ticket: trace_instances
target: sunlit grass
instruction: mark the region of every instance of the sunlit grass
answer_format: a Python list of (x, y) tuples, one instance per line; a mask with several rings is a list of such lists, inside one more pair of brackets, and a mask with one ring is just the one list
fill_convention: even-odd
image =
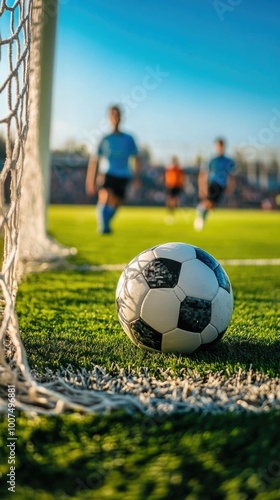
[[(272, 413), (244, 415), (240, 414), (204, 415), (193, 413), (154, 419), (139, 414), (131, 415), (117, 412), (110, 415), (39, 417), (29, 419), (23, 415), (17, 417), (17, 488), (13, 498), (26, 500), (79, 499), (144, 500), (181, 499), (275, 499), (280, 497), (279, 464), (279, 414)], [(235, 299), (234, 313), (229, 328), (222, 341), (210, 350), (195, 353), (191, 356), (155, 354), (143, 352), (132, 344), (119, 325), (115, 310), (115, 291), (120, 272), (52, 271), (30, 275), (20, 284), (17, 305), (21, 333), (31, 367), (43, 372), (47, 367), (55, 370), (70, 363), (75, 367), (91, 368), (92, 364), (99, 364), (110, 370), (113, 363), (125, 369), (140, 369), (144, 366), (154, 375), (159, 376), (159, 368), (172, 368), (174, 378), (182, 369), (197, 369), (200, 373), (224, 371), (232, 372), (238, 368), (258, 370), (273, 376), (279, 376), (280, 358), (279, 339), (280, 267), (264, 266), (232, 267), (225, 268), (232, 283)], [(78, 247), (78, 255), (69, 259), (74, 264), (125, 264), (139, 252), (153, 245), (169, 241), (181, 241), (200, 246), (219, 259), (278, 258), (280, 245), (280, 212), (228, 211), (218, 210), (212, 214), (204, 231), (197, 234), (193, 229), (194, 210), (179, 209), (174, 225), (165, 225), (165, 209), (122, 208), (116, 218), (113, 235), (102, 237), (96, 233), (94, 207), (51, 207), (49, 211), (50, 234), (66, 245)], [(6, 441), (8, 424), (4, 419), (0, 426), (4, 453), (0, 471), (4, 480), (0, 489), (1, 498), (7, 498), (6, 474), (8, 470)]]

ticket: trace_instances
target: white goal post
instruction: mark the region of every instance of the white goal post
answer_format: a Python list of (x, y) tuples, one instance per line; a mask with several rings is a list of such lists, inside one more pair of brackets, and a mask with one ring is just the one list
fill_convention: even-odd
[(32, 270), (32, 262), (44, 262), (73, 253), (75, 249), (67, 249), (50, 239), (47, 233), (47, 220), (46, 207), (49, 201), (50, 171), (50, 132), (54, 61), (57, 19), (58, 11), (58, 0), (32, 0), (30, 31), (31, 35), (29, 69), (29, 76), (28, 129), (24, 150), (23, 169), (20, 208), (19, 241), (18, 257), (20, 266), (25, 265)]

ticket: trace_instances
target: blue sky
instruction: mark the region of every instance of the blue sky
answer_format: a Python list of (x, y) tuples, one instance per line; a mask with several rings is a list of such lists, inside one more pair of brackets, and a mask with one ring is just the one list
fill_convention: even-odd
[[(61, 146), (69, 137), (85, 143), (94, 150), (101, 135), (107, 131), (106, 114), (109, 103), (122, 103), (125, 110), (124, 129), (134, 134), (140, 146), (149, 146), (155, 160), (168, 161), (171, 155), (177, 154), (183, 163), (192, 161), (197, 154), (208, 155), (212, 150), (213, 139), (219, 134), (227, 137), (231, 153), (239, 146), (248, 147), (255, 141), (255, 148), (260, 156), (279, 146), (280, 115), (280, 0), (173, 0), (82, 0), (61, 0), (58, 27), (53, 103), (52, 146)], [(279, 126), (270, 129), (273, 117), (279, 120)]]

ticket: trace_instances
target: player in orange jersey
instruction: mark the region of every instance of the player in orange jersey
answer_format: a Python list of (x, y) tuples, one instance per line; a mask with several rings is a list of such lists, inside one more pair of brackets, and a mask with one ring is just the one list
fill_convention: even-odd
[(165, 173), (166, 204), (169, 212), (169, 216), (166, 222), (174, 222), (174, 213), (175, 209), (179, 207), (179, 200), (184, 184), (184, 173), (182, 168), (180, 165), (176, 156), (173, 156), (172, 159), (171, 164), (167, 166)]

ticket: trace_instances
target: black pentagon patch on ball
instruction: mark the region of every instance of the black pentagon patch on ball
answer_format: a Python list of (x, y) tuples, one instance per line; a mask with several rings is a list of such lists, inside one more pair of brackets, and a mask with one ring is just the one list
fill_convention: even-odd
[(146, 268), (142, 272), (150, 288), (173, 288), (177, 285), (180, 273), (181, 267), (181, 263), (171, 259), (165, 258), (156, 258), (148, 264)]
[(161, 352), (162, 340), (162, 335), (158, 332), (145, 323), (142, 318), (138, 318), (138, 319), (130, 323), (130, 331), (133, 338), (136, 344), (142, 344), (142, 345), (156, 350)]
[(215, 275), (216, 275), (219, 286), (224, 289), (229, 293), (230, 293), (230, 283), (228, 278), (222, 267), (219, 265), (214, 271)]
[(210, 254), (203, 250), (199, 248), (195, 248), (196, 255), (197, 259), (201, 261), (211, 269), (214, 270), (219, 266), (219, 264)]
[(195, 298), (191, 297), (186, 297), (181, 303), (178, 323), (178, 327), (183, 330), (197, 333), (201, 333), (206, 326), (210, 323), (211, 315), (211, 301), (204, 299)]

